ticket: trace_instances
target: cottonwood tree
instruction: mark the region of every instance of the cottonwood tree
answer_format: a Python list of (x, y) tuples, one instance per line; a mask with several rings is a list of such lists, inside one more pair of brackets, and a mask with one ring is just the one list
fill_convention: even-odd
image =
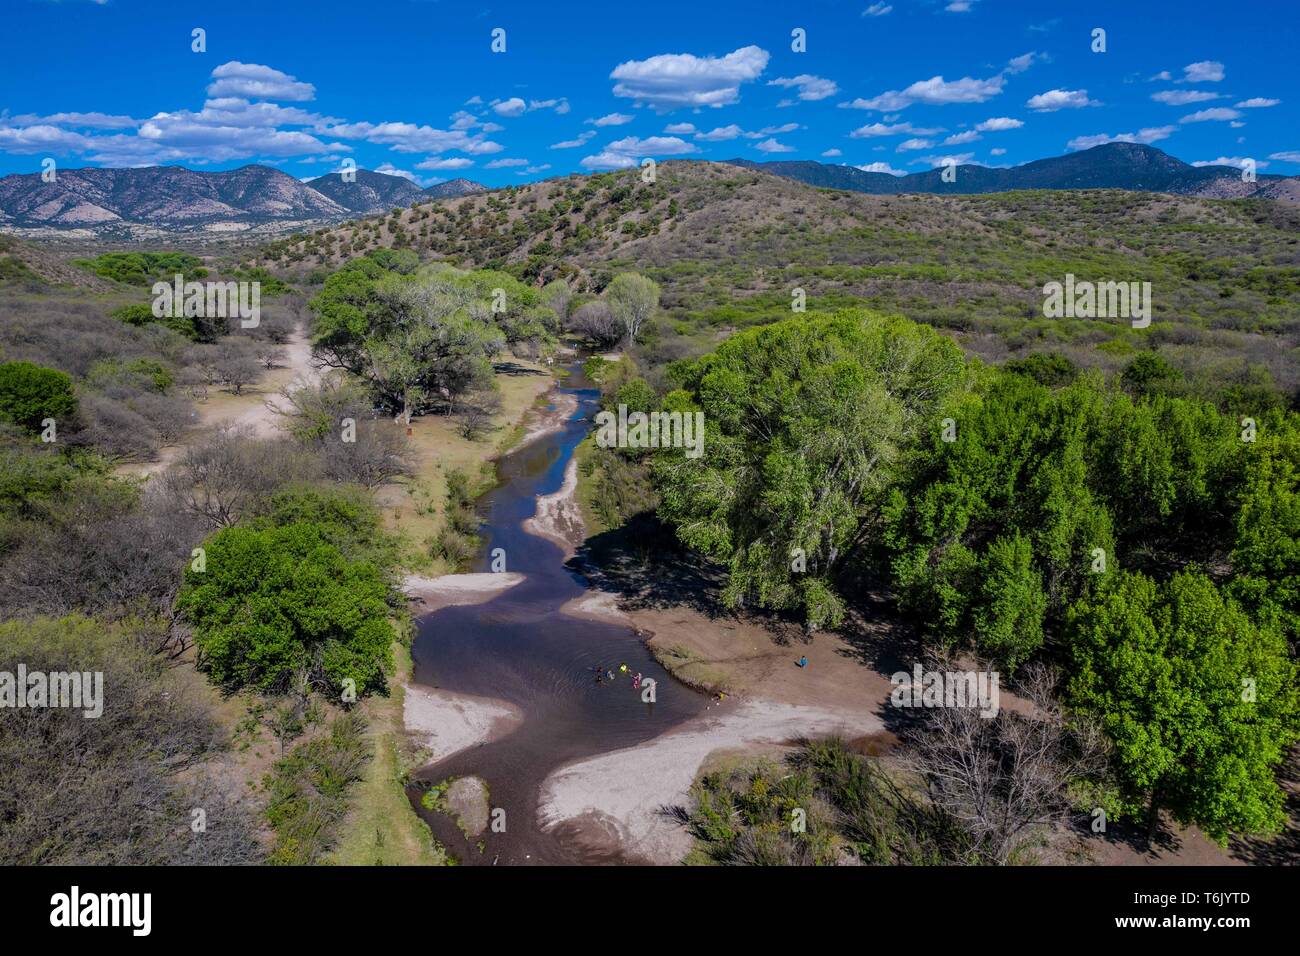
[(660, 515), (674, 524), (682, 542), (726, 564), (728, 577), (723, 596), (730, 607), (750, 602), (764, 608), (801, 610), (809, 629), (839, 622), (844, 608), (836, 587), (836, 575), (872, 535), (880, 495), (896, 477), (899, 463), (925, 429), (937, 426), (940, 403), (966, 380), (966, 365), (956, 345), (925, 326), (863, 311), (848, 311), (831, 316), (803, 316), (740, 333), (678, 373), (683, 388), (666, 396), (665, 408), (702, 410), (706, 427), (703, 457), (689, 458), (675, 450), (657, 453), (653, 463), (661, 496)]
[(660, 288), (653, 280), (635, 273), (621, 273), (612, 280), (603, 295), (614, 317), (621, 323), (628, 345), (634, 344), (645, 325), (658, 307), (660, 296)]
[(1067, 630), (1073, 668), (1068, 697), (1072, 707), (1094, 716), (1114, 743), (1121, 812), (1134, 815), (1146, 812), (1150, 831), (1155, 833), (1161, 809), (1168, 809), (1180, 823), (1195, 823), (1223, 844), (1232, 835), (1277, 832), (1285, 823), (1284, 796), (1274, 777), (1288, 747), (1300, 737), (1300, 695), (1297, 670), (1280, 631), (1271, 622), (1255, 623), (1234, 600), (1224, 598), (1210, 579), (1190, 569), (1160, 585), (1140, 573), (1116, 573), (1094, 599), (1082, 601), (1067, 616)]
[(441, 275), (406, 277), (389, 274), (370, 276), (357, 269), (347, 269), (330, 277), (315, 304), (318, 316), (315, 349), (327, 365), (348, 370), (369, 383), (377, 405), (400, 416), (408, 425), (414, 415), (437, 403), (451, 413), (459, 396), (473, 387), (484, 387), (492, 378), (491, 357), (503, 349), (507, 338), (493, 322), (490, 311), (475, 298), (475, 291)]

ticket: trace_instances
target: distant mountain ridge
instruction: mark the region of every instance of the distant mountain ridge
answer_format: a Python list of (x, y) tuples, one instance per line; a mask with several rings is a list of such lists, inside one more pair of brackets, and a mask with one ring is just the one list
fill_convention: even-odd
[[(93, 168), (58, 170), (55, 182), (45, 182), (38, 173), (0, 177), (0, 230), (35, 235), (141, 239), (178, 234), (221, 235), (273, 235), (362, 217), (421, 202), (448, 199), (488, 191), (482, 184), (459, 178), (423, 189), (408, 178), (359, 169), (348, 182), (335, 172), (304, 183), (277, 169), (256, 164), (214, 173), (173, 166), (127, 169)], [(956, 166), (955, 182), (944, 182), (942, 168), (900, 176), (811, 161), (756, 162), (737, 158), (722, 163), (765, 172), (818, 187), (885, 195), (905, 193), (970, 194), (1032, 189), (1122, 189), (1227, 199), (1253, 197), (1300, 203), (1300, 178), (1260, 174), (1255, 182), (1243, 182), (1240, 169), (1228, 166), (1192, 166), (1146, 144), (1113, 143), (1004, 169), (967, 164)]]
[(345, 181), (342, 173), (331, 173), (308, 181), (307, 185), (347, 209), (360, 214), (380, 212), (422, 201), (449, 198), (486, 191), (486, 186), (461, 178), (424, 188), (404, 177), (359, 169), (354, 171), (352, 181)]
[(313, 223), (332, 223), (408, 205), (483, 191), (487, 188), (462, 178), (425, 189), (406, 178), (357, 169), (354, 181), (345, 182), (338, 172), (304, 183), (282, 171), (252, 163), (233, 170), (215, 172), (191, 170), (184, 167), (58, 169), (53, 183), (44, 181), (40, 173), (12, 175), (0, 178), (0, 226), (23, 230), (82, 230), (98, 235), (140, 234), (141, 230), (191, 231), (217, 233), (244, 231), (279, 232)]
[(819, 187), (885, 195), (907, 193), (974, 194), (1025, 189), (1121, 189), (1162, 192), (1216, 198), (1243, 198), (1249, 196), (1296, 201), (1300, 178), (1258, 174), (1255, 182), (1243, 182), (1241, 169), (1230, 166), (1192, 166), (1148, 144), (1112, 143), (1003, 169), (967, 164), (957, 165), (953, 182), (944, 182), (942, 167), (903, 176), (811, 161), (780, 161), (758, 162), (742, 159), (727, 160), (732, 165), (764, 171)]

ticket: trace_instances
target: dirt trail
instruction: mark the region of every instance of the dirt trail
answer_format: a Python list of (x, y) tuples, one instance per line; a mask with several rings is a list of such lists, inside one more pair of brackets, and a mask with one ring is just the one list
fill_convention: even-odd
[(279, 363), (264, 376), (254, 390), (247, 390), (239, 396), (216, 392), (208, 401), (197, 405), (197, 427), (183, 443), (161, 448), (155, 461), (129, 465), (119, 469), (122, 473), (140, 477), (149, 477), (162, 473), (174, 462), (198, 433), (223, 424), (249, 427), (255, 436), (263, 438), (274, 436), (279, 426), (277, 411), (283, 403), (278, 391), (291, 382), (313, 383), (319, 381), (322, 373), (312, 362), (310, 341), (304, 327), (298, 326), (283, 347)]

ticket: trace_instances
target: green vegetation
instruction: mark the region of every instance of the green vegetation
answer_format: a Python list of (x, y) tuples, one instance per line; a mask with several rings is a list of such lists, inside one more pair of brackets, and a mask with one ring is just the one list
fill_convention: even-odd
[[(662, 313), (642, 333), (657, 363), (708, 351), (720, 334), (789, 315), (792, 288), (806, 290), (809, 307), (825, 311), (862, 306), (926, 323), (955, 338), (968, 352), (994, 362), (1054, 352), (1074, 364), (1117, 374), (1137, 353), (1156, 351), (1181, 373), (1173, 392), (1239, 411), (1265, 397), (1278, 406), (1294, 401), (1300, 382), (1293, 337), (1300, 326), (1300, 296), (1290, 294), (1300, 270), (1295, 241), (1300, 214), (1287, 203), (1206, 200), (1118, 190), (1042, 190), (967, 196), (869, 196), (822, 190), (719, 164), (669, 163), (658, 169), (658, 183), (641, 183), (638, 170), (564, 179), (407, 210), (394, 232), (378, 219), (276, 241), (264, 248), (263, 263), (322, 265), (396, 244), (399, 235), (409, 248), (468, 266), (501, 268), (531, 283), (568, 278), (578, 293), (600, 293), (620, 272), (637, 271), (662, 287)], [(1124, 320), (1048, 319), (1042, 316), (1042, 285), (1070, 274), (1089, 279), (1139, 279), (1152, 282), (1155, 320), (1149, 329), (1134, 330)]]
[(276, 835), (268, 863), (281, 865), (317, 865), (334, 846), (339, 822), (347, 811), (349, 789), (362, 779), (370, 754), (363, 721), (355, 714), (343, 714), (335, 718), (328, 735), (298, 745), (290, 755), (275, 764), (264, 785), (269, 794), (267, 818)]
[(445, 266), (430, 266), (409, 275), (384, 268), (389, 256), (356, 258), (326, 280), (320, 294), (310, 303), (317, 317), (313, 345), (330, 365), (348, 370), (365, 381), (377, 406), (410, 422), (413, 416), (435, 408), (450, 413), (460, 404), (484, 403), (494, 388), (491, 359), (508, 346), (520, 354), (535, 356), (552, 342), (559, 323), (553, 311), (542, 303), (540, 292), (505, 274), (487, 271), (465, 273)]
[(706, 455), (695, 460), (680, 452), (659, 457), (655, 464), (661, 498), (659, 512), (692, 548), (726, 563), (729, 577), (723, 598), (731, 607), (744, 603), (772, 609), (799, 608), (811, 628), (837, 624), (843, 616), (842, 600), (832, 581), (864, 544), (863, 523), (898, 476), (897, 465), (937, 419), (938, 410), (967, 375), (958, 348), (931, 330), (909, 322), (856, 311), (778, 323), (732, 336), (710, 355), (673, 371), (682, 388), (665, 397), (665, 409), (704, 411)]
[(64, 422), (76, 411), (77, 404), (70, 377), (62, 372), (24, 361), (0, 363), (0, 421), (8, 421), (33, 434), (39, 433), (43, 428), (43, 421), (47, 419)]
[[(694, 460), (673, 449), (648, 456), (661, 517), (690, 548), (721, 563), (726, 603), (798, 612), (809, 628), (838, 622), (864, 575), (887, 579), (925, 648), (943, 655), (971, 650), (1008, 674), (1035, 660), (1056, 664), (1065, 670), (1064, 702), (1076, 719), (1096, 721), (1115, 750), (1110, 769), (1087, 774), (1103, 790), (1114, 780), (1113, 817), (1170, 810), (1180, 822), (1200, 824), (1212, 837), (1275, 832), (1282, 824), (1283, 793), (1273, 780), (1289, 746), (1300, 738), (1295, 665), (1287, 649), (1299, 639), (1300, 414), (1267, 409), (1257, 419), (1228, 416), (1213, 405), (1146, 387), (1164, 378), (1156, 362), (1111, 385), (1095, 370), (1076, 375), (1062, 362), (1045, 358), (1005, 371), (966, 362), (949, 343), (920, 325), (857, 311), (793, 318), (737, 334), (703, 358), (671, 366), (663, 409), (703, 409), (707, 424), (705, 454)], [(607, 388), (617, 366), (593, 367)]]
[(75, 264), (102, 277), (129, 285), (148, 286), (159, 280), (170, 280), (177, 274), (182, 274), (188, 282), (207, 277), (207, 270), (202, 267), (202, 260), (192, 255), (176, 252), (110, 252), (88, 259), (73, 260)]
[(1074, 668), (1068, 695), (1078, 709), (1097, 715), (1116, 749), (1114, 769), (1121, 784), (1121, 811), (1133, 814), (1169, 807), (1180, 822), (1200, 824), (1212, 838), (1225, 842), (1230, 834), (1276, 832), (1284, 825), (1283, 796), (1273, 777), (1289, 745), (1300, 739), (1300, 676), (1279, 630), (1254, 623), (1236, 602), (1224, 598), (1208, 577), (1184, 571), (1160, 585), (1140, 574), (1114, 573), (1095, 600), (1078, 604), (1068, 620)]
[(348, 680), (356, 694), (385, 688), (385, 671), (391, 667), (391, 645), (396, 635), (388, 619), (389, 588), (379, 567), (369, 560), (349, 560), (328, 538), (329, 526), (296, 519), (287, 524), (249, 525), (223, 529), (204, 543), (204, 567), (188, 567), (177, 605), (194, 623), (203, 668), (218, 682), (232, 689), (251, 685), (264, 691), (307, 691), (313, 687), (334, 698), (346, 692)]
[(874, 759), (852, 753), (838, 738), (801, 744), (780, 766), (764, 760), (754, 767), (741, 767), (705, 774), (692, 790), (694, 805), (688, 826), (699, 842), (688, 862), (734, 865), (833, 865), (851, 860), (873, 865), (932, 865), (959, 861), (966, 848), (961, 833), (951, 820), (899, 783)]
[[(82, 685), (98, 703), (91, 707), (6, 707), (0, 726), (0, 765), (4, 766), (5, 786), (0, 791), (0, 863), (7, 866), (58, 865), (62, 866), (248, 864), (259, 858), (255, 819), (204, 771), (203, 762), (220, 748), (221, 729), (207, 707), (190, 693), (163, 656), (154, 652), (150, 631), (139, 623), (110, 624), (77, 614), (63, 617), (33, 616), (0, 622), (0, 670), (12, 676), (23, 665), (31, 672), (79, 672), (103, 674), (100, 689)], [(204, 808), (206, 829), (201, 834), (191, 830), (195, 807)]]

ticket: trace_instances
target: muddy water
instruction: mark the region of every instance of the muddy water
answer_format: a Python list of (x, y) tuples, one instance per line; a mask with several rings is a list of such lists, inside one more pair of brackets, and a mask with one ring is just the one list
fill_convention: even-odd
[[(589, 430), (598, 394), (575, 367), (565, 390), (577, 397), (578, 408), (564, 427), (503, 458), (498, 467), (499, 485), (479, 502), (484, 548), (471, 571), (490, 571), (488, 556), (497, 547), (505, 550), (507, 570), (525, 574), (525, 581), (480, 605), (443, 608), (420, 619), (413, 649), (416, 683), (506, 701), (522, 710), (523, 721), (514, 732), (421, 769), (416, 781), (432, 782), (474, 774), (487, 782), (491, 807), (504, 810), (505, 829), (468, 840), (447, 816), (421, 808), (419, 782), (408, 790), (414, 806), (444, 845), (464, 864), (598, 863), (620, 861), (620, 855), (588, 827), (565, 825), (546, 832), (539, 828), (537, 814), (540, 787), (551, 772), (573, 760), (645, 742), (704, 710), (705, 700), (668, 676), (630, 628), (560, 615), (559, 608), (588, 590), (582, 576), (566, 567), (560, 546), (525, 531), (522, 523), (535, 513), (537, 496), (557, 492), (574, 449)], [(657, 681), (655, 704), (644, 704), (629, 675), (597, 683), (592, 668), (614, 669), (625, 662), (631, 674), (638, 672)]]

